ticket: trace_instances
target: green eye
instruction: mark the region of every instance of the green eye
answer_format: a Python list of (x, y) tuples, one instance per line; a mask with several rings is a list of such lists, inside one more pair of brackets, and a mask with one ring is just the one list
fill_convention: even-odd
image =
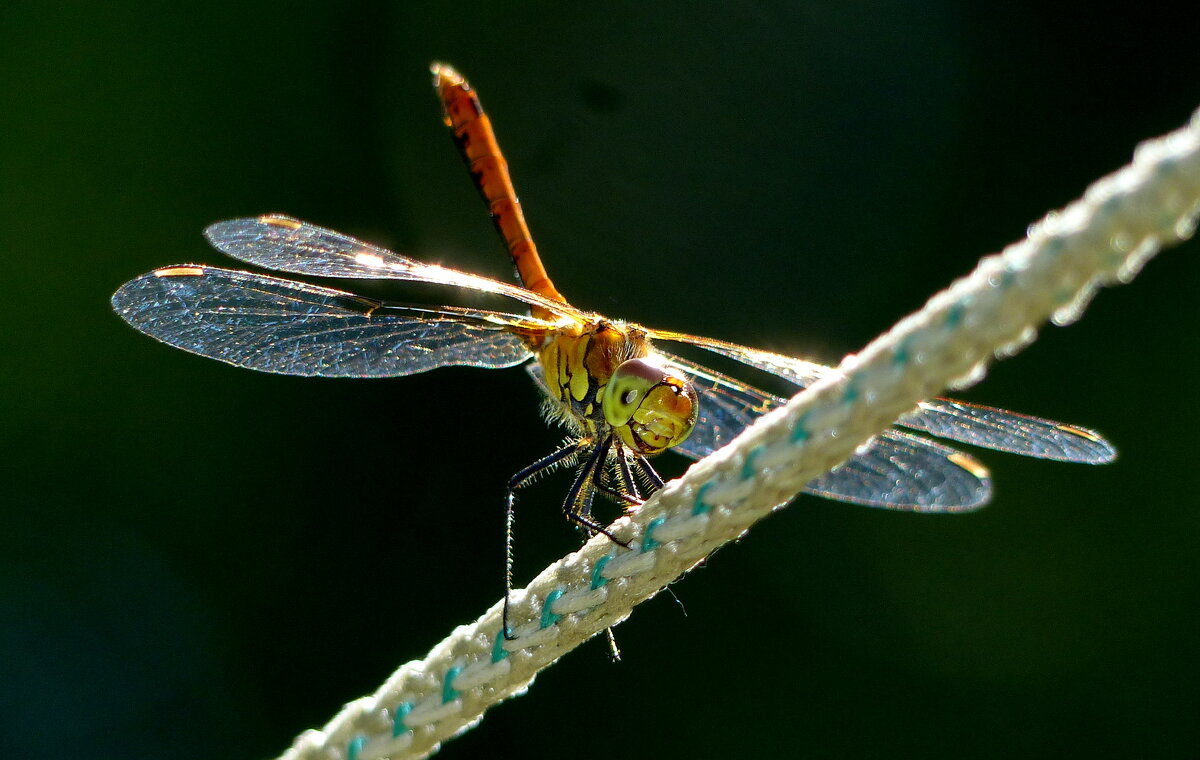
[(601, 405), (607, 422), (615, 427), (627, 424), (636, 410), (641, 400), (649, 390), (662, 379), (663, 371), (641, 359), (634, 359), (622, 363), (613, 374), (605, 390)]

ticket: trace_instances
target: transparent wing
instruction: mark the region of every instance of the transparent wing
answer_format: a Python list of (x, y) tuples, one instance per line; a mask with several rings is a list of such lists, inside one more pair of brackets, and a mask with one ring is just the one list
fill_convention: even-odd
[(836, 369), (816, 363), (767, 351), (752, 348), (716, 339), (670, 331), (648, 330), (652, 338), (683, 343), (702, 348), (787, 380), (803, 388), (824, 377), (838, 374)]
[[(1096, 464), (1108, 463), (1115, 459), (1116, 449), (1099, 434), (1088, 429), (996, 408), (944, 398), (934, 398), (920, 403), (917, 410), (903, 417), (897, 424), (947, 439), (1015, 454), (1060, 461)], [(821, 378), (838, 374), (837, 370), (808, 361), (712, 339), (680, 333), (652, 331), (652, 336), (698, 346), (782, 378), (803, 388)]]
[(408, 375), (451, 364), (498, 368), (516, 365), (532, 356), (520, 337), (510, 330), (540, 331), (547, 325), (531, 318), (482, 311), (394, 306), (341, 291), (251, 273), (193, 265), (181, 265), (152, 271), (123, 285), (112, 297), (113, 309), (133, 327), (161, 341), (187, 351), (250, 369), (291, 375), (341, 377), (384, 377)]
[(407, 280), (446, 285), (500, 295), (543, 308), (557, 315), (576, 318), (583, 314), (573, 307), (517, 286), (457, 270), (424, 263), (337, 232), (281, 215), (266, 215), (261, 217), (236, 219), (212, 224), (205, 231), (206, 237), (215, 248), (236, 259), (272, 270), (304, 275), (342, 278)]
[(943, 438), (1011, 453), (1058, 461), (1101, 464), (1113, 461), (1116, 456), (1116, 448), (1099, 434), (1089, 429), (1000, 409), (944, 398), (936, 398), (920, 402), (917, 411), (902, 418), (898, 424)]
[[(836, 500), (869, 506), (918, 511), (945, 512), (966, 510), (981, 506), (990, 499), (991, 487), (987, 471), (975, 458), (938, 443), (895, 430), (889, 430), (880, 434), (845, 463), (806, 486), (806, 492)], [(673, 450), (699, 460), (726, 444), (761, 415), (784, 403), (784, 399), (770, 395), (709, 369), (668, 354), (662, 354), (667, 361), (678, 366), (689, 375), (699, 395), (700, 417), (691, 435)]]
[(988, 470), (973, 457), (933, 441), (895, 430), (887, 430), (875, 438), (849, 460), (806, 486), (806, 492), (832, 499), (868, 506), (926, 512), (959, 512), (981, 507), (990, 500), (992, 488)]

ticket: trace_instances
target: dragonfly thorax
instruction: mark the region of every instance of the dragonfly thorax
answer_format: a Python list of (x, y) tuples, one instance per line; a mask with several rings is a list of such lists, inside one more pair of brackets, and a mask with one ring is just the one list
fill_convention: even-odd
[(640, 328), (602, 320), (584, 323), (569, 331), (564, 330), (550, 336), (538, 352), (547, 388), (552, 396), (563, 405), (565, 413), (574, 418), (589, 432), (594, 431), (595, 423), (604, 424), (599, 402), (609, 380), (620, 365), (627, 360), (646, 356), (649, 350), (644, 331)]
[(586, 437), (603, 434), (611, 429), (622, 442), (642, 455), (658, 453), (685, 440), (697, 418), (697, 395), (690, 383), (678, 370), (666, 368), (650, 360), (650, 346), (644, 329), (636, 325), (606, 320), (597, 320), (576, 331), (563, 331), (550, 338), (538, 351), (547, 390), (558, 404), (561, 417)]

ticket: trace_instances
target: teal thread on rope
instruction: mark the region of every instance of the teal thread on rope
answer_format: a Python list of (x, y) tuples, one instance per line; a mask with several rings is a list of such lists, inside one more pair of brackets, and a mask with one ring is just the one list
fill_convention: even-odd
[(657, 527), (665, 522), (665, 518), (658, 517), (648, 523), (644, 532), (641, 544), (640, 551), (644, 553), (660, 545), (660, 543), (653, 538), (653, 532)]
[(945, 320), (948, 327), (957, 327), (961, 320), (963, 315), (964, 307), (959, 303), (955, 303), (946, 311)]
[(503, 630), (496, 634), (495, 640), (493, 646), (491, 656), (491, 663), (497, 663), (509, 656), (509, 652), (503, 648), (504, 634)]
[(711, 480), (701, 486), (697, 491), (692, 511), (692, 515), (699, 515), (709, 511), (710, 506), (703, 501), (708, 491), (713, 484)]
[(602, 573), (603, 569), (614, 556), (610, 553), (598, 559), (595, 564), (591, 576), (590, 588), (594, 590), (608, 584), (608, 579), (603, 577)]
[(348, 743), (347, 750), (347, 760), (357, 760), (362, 750), (366, 743), (366, 736), (358, 735)]
[(404, 718), (410, 713), (413, 708), (412, 702), (403, 702), (396, 706), (393, 722), (392, 737), (398, 737), (405, 732), (414, 730), (405, 725)]
[(741, 480), (751, 480), (755, 474), (755, 463), (762, 450), (761, 448), (753, 448), (747, 455), (744, 460), (741, 475)]
[(843, 403), (850, 404), (856, 401), (859, 395), (859, 391), (853, 378), (851, 378), (846, 385), (843, 396)]
[(453, 682), (462, 670), (461, 667), (455, 666), (448, 670), (444, 679), (442, 693), (442, 702), (447, 703), (452, 701), (459, 696), (459, 692), (453, 688)]
[(540, 628), (544, 629), (557, 622), (561, 616), (553, 613), (552, 608), (553, 603), (563, 594), (563, 589), (554, 589), (547, 595), (543, 604), (540, 623)]
[(800, 443), (806, 440), (810, 437), (810, 433), (805, 426), (807, 421), (808, 413), (806, 412), (798, 418), (794, 424), (790, 439), (794, 443)]

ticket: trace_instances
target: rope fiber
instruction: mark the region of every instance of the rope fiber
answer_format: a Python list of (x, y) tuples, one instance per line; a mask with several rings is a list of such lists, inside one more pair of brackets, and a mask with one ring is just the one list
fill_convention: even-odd
[(757, 422), (726, 447), (694, 465), (682, 478), (668, 483), (633, 514), (616, 521), (609, 529), (633, 548), (623, 549), (601, 535), (548, 567), (525, 588), (512, 592), (513, 641), (500, 636), (501, 605), (499, 601), (473, 623), (458, 627), (422, 659), (403, 664), (375, 693), (347, 704), (324, 728), (303, 733), (279, 760), (359, 760), (428, 757), (444, 741), (473, 727), (494, 704), (525, 691), (536, 674), (578, 645), (615, 624), (722, 545), (743, 535), (755, 522), (794, 498), (803, 486), (841, 462), (921, 400), (980, 378), (989, 358), (1010, 356), (1032, 341), (1042, 323), (1067, 324), (1077, 319), (1100, 286), (1129, 282), (1155, 252), (1192, 236), (1200, 209), (1200, 114), (1198, 110), (1187, 127), (1139, 146), (1130, 165), (1094, 183), (1080, 199), (1031, 227), (1027, 238), (981, 260), (973, 272), (932, 297), (921, 310), (905, 318), (832, 373)]

